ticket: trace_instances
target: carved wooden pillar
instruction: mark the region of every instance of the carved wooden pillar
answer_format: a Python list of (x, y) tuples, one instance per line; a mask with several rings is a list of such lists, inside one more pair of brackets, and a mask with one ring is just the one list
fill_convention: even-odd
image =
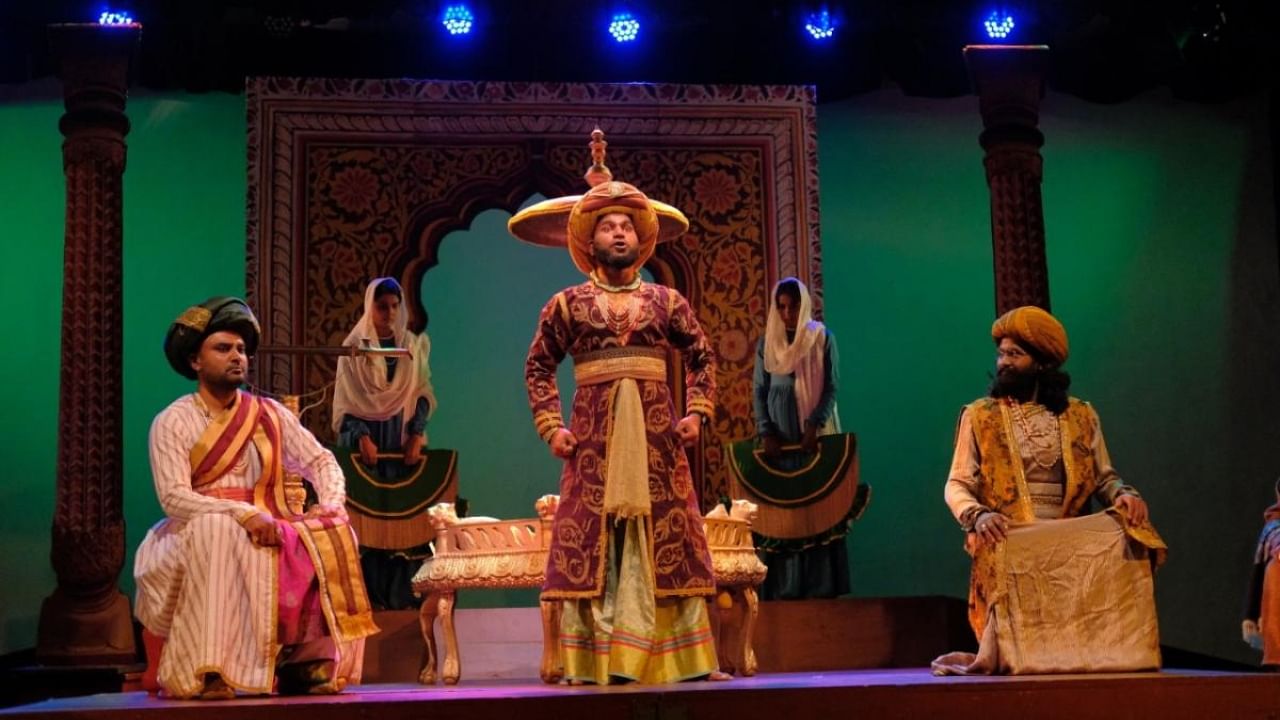
[(51, 25), (51, 43), (64, 87), (65, 114), (61, 118), (66, 201), (57, 482), (51, 556), (58, 586), (42, 605), (37, 640), (37, 658), (43, 663), (80, 665), (131, 662), (136, 659), (130, 605), (116, 585), (124, 560), (124, 523), (122, 503), (122, 182), (126, 155), (125, 136), (131, 126), (125, 114), (129, 60), (140, 34), (140, 26)]
[(967, 46), (964, 51), (976, 92), (984, 125), (979, 141), (985, 152), (984, 164), (990, 191), (996, 304), (997, 315), (1021, 305), (1035, 305), (1049, 310), (1050, 301), (1041, 192), (1043, 135), (1038, 129), (1039, 104), (1044, 92), (1044, 77), (1048, 52), (1048, 46)]

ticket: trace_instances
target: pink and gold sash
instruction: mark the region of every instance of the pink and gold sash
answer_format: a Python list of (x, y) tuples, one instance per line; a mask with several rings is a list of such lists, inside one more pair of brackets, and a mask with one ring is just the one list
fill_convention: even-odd
[(377, 632), (362, 575), (354, 536), (346, 521), (333, 518), (308, 518), (291, 512), (286, 501), (286, 487), (282, 453), (281, 423), (275, 408), (255, 395), (239, 391), (234, 405), (213, 418), (190, 453), (193, 489), (215, 495), (212, 489), (201, 490), (232, 470), (252, 441), (261, 459), (262, 473), (253, 490), (252, 504), (295, 529), (310, 555), (319, 584), (322, 607), (335, 641), (349, 642)]

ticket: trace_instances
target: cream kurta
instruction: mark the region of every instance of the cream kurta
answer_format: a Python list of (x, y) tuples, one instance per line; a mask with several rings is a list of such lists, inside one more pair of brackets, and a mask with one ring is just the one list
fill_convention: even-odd
[[(238, 519), (259, 511), (252, 503), (212, 498), (192, 490), (189, 454), (210, 422), (194, 394), (179, 398), (155, 418), (150, 433), (150, 458), (157, 497), (167, 516), (150, 530), (135, 555), (136, 615), (148, 630), (167, 639), (157, 672), (161, 686), (177, 697), (192, 697), (202, 690), (204, 672), (218, 672), (230, 686), (245, 692), (270, 693), (279, 647), (275, 642), (277, 549), (254, 545)], [(284, 468), (311, 480), (321, 503), (340, 506), (345, 502), (344, 478), (333, 456), (301, 425), (291, 412), (269, 400), (280, 418)], [(262, 470), (257, 449), (250, 443), (233, 468), (206, 488), (254, 488)]]

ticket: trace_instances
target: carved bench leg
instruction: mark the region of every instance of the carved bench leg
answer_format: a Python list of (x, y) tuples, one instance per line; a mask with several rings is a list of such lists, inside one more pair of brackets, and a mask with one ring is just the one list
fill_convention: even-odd
[(430, 592), (420, 607), (420, 626), (426, 649), (426, 657), (418, 678), (419, 683), (427, 685), (435, 684), (437, 676), (437, 649), (434, 634), (434, 623), (439, 611), (438, 604), (439, 594)]
[(543, 636), (543, 645), (540, 672), (541, 679), (546, 683), (557, 683), (564, 677), (563, 661), (558, 640), (558, 631), (560, 623), (561, 601), (540, 601)]
[(748, 586), (742, 589), (741, 594), (744, 600), (744, 617), (741, 629), (741, 640), (742, 660), (741, 675), (746, 676), (754, 676), (759, 668), (753, 645), (754, 639), (754, 631), (758, 616), (758, 597), (755, 587)]
[(456, 685), (459, 679), (461, 666), (453, 615), (456, 596), (455, 592), (450, 591), (440, 595), (439, 608), (445, 643), (445, 649), (442, 673), (443, 680), (446, 685)]
[[(711, 603), (711, 621), (720, 670), (726, 673), (735, 674), (738, 669), (738, 654), (733, 639), (738, 626), (737, 617), (739, 604), (734, 597), (736, 593), (732, 587), (718, 587), (716, 596)], [(728, 607), (722, 606), (722, 600), (726, 596), (731, 603)]]

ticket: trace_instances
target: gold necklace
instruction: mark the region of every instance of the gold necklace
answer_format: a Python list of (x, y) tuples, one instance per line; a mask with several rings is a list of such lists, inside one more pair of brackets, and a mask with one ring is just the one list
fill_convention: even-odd
[(633, 331), (639, 314), (636, 310), (635, 294), (631, 293), (624, 294), (602, 293), (597, 296), (597, 306), (602, 312), (606, 327), (616, 335), (626, 338)]
[[(1037, 465), (1047, 470), (1051, 470), (1061, 458), (1062, 454), (1060, 435), (1051, 431), (1045, 431), (1033, 426), (1021, 404), (1015, 400), (1009, 399), (1011, 413), (1021, 429), (1024, 441), (1030, 446), (1030, 453), (1032, 461)], [(1044, 411), (1040, 407), (1035, 407), (1031, 415)]]
[(590, 275), (590, 278), (597, 287), (609, 293), (619, 293), (632, 291), (639, 288), (642, 282), (641, 275), (637, 272), (633, 280), (623, 285), (612, 285), (601, 279), (597, 271), (593, 271)]

